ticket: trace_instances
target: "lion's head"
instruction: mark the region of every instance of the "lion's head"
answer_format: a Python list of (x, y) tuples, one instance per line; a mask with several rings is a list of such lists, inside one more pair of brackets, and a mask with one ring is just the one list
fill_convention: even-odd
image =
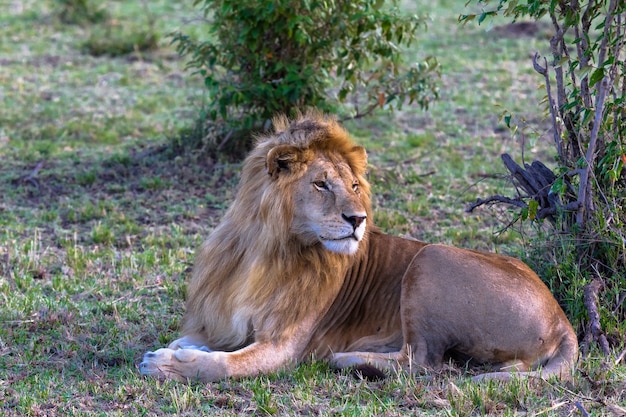
[(364, 237), (370, 215), (369, 185), (364, 177), (367, 161), (364, 148), (355, 145), (346, 132), (334, 119), (315, 112), (309, 112), (291, 121), (284, 117), (274, 119), (274, 134), (258, 138), (255, 149), (245, 162), (242, 174), (241, 187), (234, 209), (247, 212), (246, 217), (239, 213), (238, 219), (257, 217), (254, 221), (263, 226), (267, 242), (276, 239), (274, 243), (293, 245), (294, 241), (308, 247), (321, 243), (327, 250), (342, 254), (353, 254), (357, 252), (360, 243)]
[[(270, 151), (267, 158), (268, 174), (273, 177), (286, 176), (289, 183), (291, 201), (293, 205), (293, 216), (290, 227), (290, 234), (299, 240), (304, 246), (311, 246), (319, 242), (328, 250), (344, 254), (354, 254), (365, 234), (368, 214), (362, 196), (362, 179), (356, 174), (343, 156), (332, 151), (301, 148), (291, 145), (279, 145)], [(355, 148), (352, 153), (362, 152), (364, 156), (363, 148)]]

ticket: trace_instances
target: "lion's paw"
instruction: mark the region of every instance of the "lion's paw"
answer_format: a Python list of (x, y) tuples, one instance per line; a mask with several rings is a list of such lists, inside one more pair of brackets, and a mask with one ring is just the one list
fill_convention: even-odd
[(177, 371), (181, 363), (187, 363), (195, 361), (197, 356), (198, 351), (187, 349), (174, 350), (167, 348), (163, 348), (152, 352), (148, 352), (144, 355), (143, 360), (139, 366), (139, 370), (143, 375), (156, 377), (160, 379), (170, 379), (185, 380), (184, 376)]

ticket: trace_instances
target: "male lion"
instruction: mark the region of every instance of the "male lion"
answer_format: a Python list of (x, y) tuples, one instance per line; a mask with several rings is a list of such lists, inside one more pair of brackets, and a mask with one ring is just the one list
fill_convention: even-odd
[(311, 357), (325, 358), (339, 368), (361, 365), (384, 368), (401, 367), (414, 370), (441, 366), (445, 358), (458, 356), (500, 369), (483, 377), (506, 379), (513, 370), (527, 375), (568, 377), (578, 355), (577, 337), (562, 310), (542, 281), (521, 261), (503, 256), (384, 235), (372, 222), (369, 185), (365, 178), (366, 156), (364, 148), (355, 145), (340, 125), (329, 117), (311, 111), (292, 121), (282, 116), (274, 120), (274, 133), (260, 138), (244, 164), (237, 198), (199, 251), (188, 292), (187, 309), (181, 338), (162, 349), (146, 353), (140, 367), (142, 374), (181, 380), (213, 381), (228, 377), (243, 377), (293, 366)]

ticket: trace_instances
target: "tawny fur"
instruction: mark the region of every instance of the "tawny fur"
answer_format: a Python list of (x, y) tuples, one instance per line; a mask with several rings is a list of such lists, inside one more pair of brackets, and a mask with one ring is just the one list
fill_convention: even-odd
[[(510, 369), (528, 375), (568, 377), (577, 356), (577, 338), (565, 315), (541, 280), (523, 263), (512, 258), (389, 236), (380, 232), (372, 223), (369, 183), (364, 179), (367, 161), (364, 149), (354, 144), (345, 130), (333, 118), (311, 111), (292, 120), (282, 117), (274, 120), (274, 133), (258, 138), (256, 146), (244, 163), (238, 194), (222, 220), (200, 249), (189, 286), (183, 336), (165, 349), (147, 353), (141, 366), (142, 373), (165, 378), (212, 380), (258, 374), (294, 365), (311, 357), (328, 359), (337, 367), (372, 365), (382, 368), (403, 367), (407, 369), (437, 368), (450, 353), (504, 370), (484, 376), (488, 378), (508, 378)], [(343, 232), (349, 223), (353, 238), (344, 239)], [(527, 372), (543, 366), (541, 373)]]

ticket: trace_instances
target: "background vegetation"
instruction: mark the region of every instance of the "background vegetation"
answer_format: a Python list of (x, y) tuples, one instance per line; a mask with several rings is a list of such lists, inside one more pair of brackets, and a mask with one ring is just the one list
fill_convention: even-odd
[[(555, 168), (553, 172), (537, 160), (531, 164), (524, 162), (524, 169), (509, 158), (502, 159), (512, 175), (518, 196), (512, 199), (497, 195), (478, 203), (499, 202), (521, 208), (517, 220), (529, 220), (540, 232), (532, 242), (536, 255), (534, 263), (555, 294), (563, 302), (567, 314), (583, 335), (583, 352), (591, 343), (598, 342), (607, 356), (612, 345), (624, 343), (626, 311), (624, 307), (626, 279), (626, 173), (622, 172), (626, 161), (626, 69), (622, 59), (625, 52), (626, 4), (615, 0), (590, 1), (585, 3), (573, 2), (537, 1), (520, 5), (516, 2), (479, 0), (478, 4), (484, 7), (481, 13), (464, 15), (462, 19), (482, 21), (501, 14), (513, 20), (524, 18), (549, 21), (553, 35), (550, 39), (548, 53), (542, 56), (537, 51), (533, 58), (533, 66), (545, 92), (544, 107), (552, 128), (543, 134), (525, 132), (525, 126), (510, 113), (503, 116), (508, 126), (520, 135), (533, 135), (553, 146)], [(554, 266), (553, 259), (561, 260)]]
[[(436, 59), (430, 55), (419, 62), (406, 65), (401, 47), (410, 46), (416, 35), (425, 30), (425, 18), (399, 11), (395, 1), (360, 0), (352, 1), (295, 1), (291, 0), (240, 2), (217, 0), (197, 0), (208, 20), (204, 26), (207, 33), (200, 42), (182, 31), (176, 33), (173, 38), (179, 52), (188, 58), (188, 65), (203, 76), (210, 98), (198, 121), (202, 128), (200, 138), (186, 137), (179, 142), (187, 149), (201, 147), (207, 152), (242, 156), (252, 143), (250, 132), (267, 130), (276, 114), (290, 114), (294, 108), (315, 107), (322, 111), (359, 118), (369, 114), (377, 108), (399, 108), (406, 102), (426, 107), (438, 95), (434, 83), (437, 67)], [(339, 103), (351, 103), (342, 108)]]
[[(623, 340), (614, 345), (608, 358), (592, 346), (572, 382), (517, 381), (510, 384), (473, 384), (457, 370), (419, 376), (393, 375), (383, 382), (367, 383), (317, 362), (268, 376), (209, 384), (162, 383), (139, 376), (136, 366), (143, 353), (175, 339), (183, 308), (185, 284), (196, 248), (218, 220), (233, 196), (239, 165), (222, 163), (199, 153), (170, 158), (159, 152), (181, 129), (192, 124), (206, 99), (203, 79), (184, 71), (185, 62), (170, 45), (169, 33), (180, 30), (197, 41), (204, 36), (203, 14), (185, 2), (106, 1), (106, 17), (98, 23), (63, 24), (60, 2), (27, 0), (0, 3), (0, 304), (0, 413), (10, 416), (94, 415), (236, 415), (240, 414), (317, 415), (418, 415), (620, 414), (626, 406)], [(500, 192), (507, 183), (498, 158), (501, 153), (552, 161), (554, 152), (537, 136), (513, 137), (497, 115), (505, 110), (525, 120), (530, 131), (543, 132), (551, 127), (538, 103), (543, 95), (529, 59), (536, 50), (544, 52), (552, 30), (547, 23), (509, 25), (507, 20), (493, 20), (488, 28), (457, 24), (462, 5), (453, 1), (407, 2), (400, 6), (407, 13), (430, 13), (429, 29), (403, 54), (407, 62), (418, 62), (430, 54), (438, 57), (441, 67), (440, 99), (430, 105), (428, 113), (409, 105), (393, 115), (380, 111), (373, 117), (345, 123), (348, 129), (369, 151), (377, 223), (391, 233), (474, 248), (526, 255), (528, 235), (515, 227), (500, 234), (502, 221), (517, 215), (502, 207), (469, 215), (462, 211), (477, 196)], [(131, 53), (90, 54), (88, 47), (101, 31), (155, 35), (156, 49), (134, 42)], [(553, 259), (554, 266), (568, 260)]]

